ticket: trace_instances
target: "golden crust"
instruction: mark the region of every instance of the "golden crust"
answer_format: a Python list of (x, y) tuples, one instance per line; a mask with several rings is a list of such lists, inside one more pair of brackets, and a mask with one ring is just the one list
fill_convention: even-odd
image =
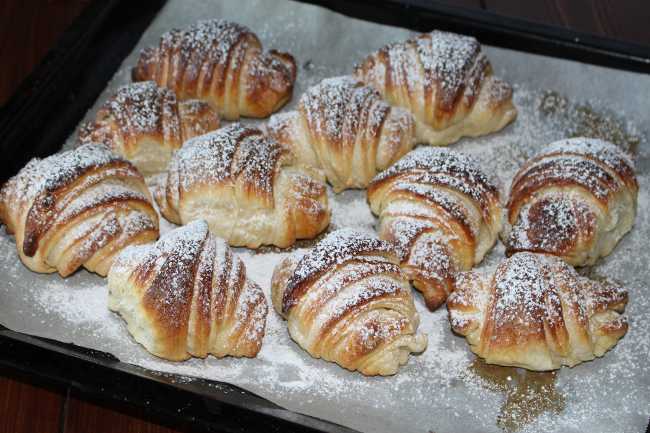
[(556, 369), (563, 365), (571, 366), (602, 356), (626, 333), (628, 326), (626, 319), (619, 314), (623, 311), (627, 302), (627, 292), (619, 286), (606, 282), (598, 282), (579, 276), (574, 269), (556, 257), (530, 253), (518, 253), (501, 262), (493, 275), (481, 276), (474, 273), (463, 274), (456, 282), (457, 287), (447, 302), (452, 330), (466, 337), (472, 351), (489, 363), (514, 366), (540, 371)]
[(379, 233), (381, 238), (395, 243), (399, 250), (402, 269), (418, 290), (422, 292), (427, 306), (431, 310), (438, 308), (453, 289), (454, 277), (457, 272), (468, 270), (480, 261), (495, 242), (501, 227), (502, 213), (497, 189), (474, 162), (464, 155), (443, 149), (431, 148), (419, 148), (409, 154), (394, 165), (375, 177), (368, 187), (368, 199), (372, 210), (380, 219)]
[(508, 255), (518, 251), (530, 251), (558, 255), (572, 265), (579, 266), (593, 264), (598, 258), (609, 254), (623, 235), (630, 230), (634, 222), (638, 187), (632, 162), (627, 155), (610, 143), (595, 139), (576, 138), (553, 143), (536, 156), (525, 163), (513, 180), (508, 205), (508, 223), (502, 235)]
[(104, 103), (98, 112), (94, 121), (83, 125), (79, 134), (79, 143), (104, 143), (114, 152), (132, 162), (144, 175), (155, 174), (166, 170), (173, 151), (177, 150), (189, 138), (217, 129), (220, 125), (217, 113), (205, 102), (193, 100), (178, 103), (174, 94), (170, 89), (160, 88), (152, 81), (133, 83), (120, 87), (113, 96)]
[(417, 334), (418, 319), (408, 282), (401, 272), (396, 254), (389, 243), (349, 230), (340, 230), (330, 234), (302, 258), (290, 256), (276, 267), (272, 280), (272, 296), (274, 308), (282, 317), (287, 318), (290, 336), (312, 356), (334, 362), (347, 369), (367, 375), (391, 375), (397, 373), (399, 367), (407, 362), (409, 354), (423, 351), (426, 346), (426, 335)]
[(168, 173), (153, 191), (163, 216), (174, 223), (183, 224), (197, 218), (205, 218), (212, 232), (224, 238), (232, 245), (256, 248), (264, 244), (286, 247), (303, 238), (313, 238), (327, 227), (330, 217), (325, 186), (318, 173), (311, 169), (292, 166), (292, 155), (259, 130), (236, 124), (190, 140), (174, 155)]
[(228, 356), (255, 357), (261, 348), (268, 306), (262, 291), (256, 284), (246, 278), (246, 268), (222, 240), (210, 235), (206, 222), (198, 220), (166, 234), (156, 243), (126, 249), (117, 258), (108, 275), (109, 295), (109, 308), (121, 314), (134, 338), (150, 352), (162, 358), (178, 361), (187, 359), (192, 356), (205, 358), (209, 354), (219, 357)]
[(227, 120), (237, 120), (240, 116), (251, 117), (266, 117), (281, 108), (291, 97), (296, 74), (296, 64), (291, 55), (273, 50), (265, 53), (258, 38), (246, 27), (223, 20), (204, 20), (182, 30), (172, 30), (163, 35), (158, 46), (147, 48), (141, 52), (137, 65), (132, 70), (133, 81), (155, 80), (160, 86), (172, 89), (180, 99), (200, 99), (210, 103)]
[(4, 185), (0, 193), (0, 217), (7, 226), (8, 232), (15, 234), (19, 256), (25, 265), (36, 272), (58, 272), (63, 276), (68, 276), (82, 266), (101, 275), (105, 275), (115, 253), (130, 244), (137, 244), (154, 240), (158, 237), (158, 216), (151, 203), (151, 198), (142, 176), (133, 165), (111, 153), (106, 147), (98, 144), (86, 144), (76, 149), (51, 156), (42, 160), (34, 159)]
[(301, 97), (297, 111), (275, 115), (269, 120), (268, 131), (279, 143), (292, 152), (300, 163), (322, 169), (336, 192), (348, 188), (365, 188), (373, 176), (390, 165), (413, 148), (415, 141), (415, 122), (411, 115), (403, 110), (391, 107), (382, 100), (378, 92), (351, 77), (337, 77), (327, 79), (307, 90)]
[(434, 145), (446, 145), (466, 136), (478, 136), (499, 130), (516, 118), (516, 110), (512, 103), (512, 89), (510, 85), (492, 75), (492, 68), (477, 39), (446, 32), (434, 31), (416, 36), (403, 42), (390, 44), (370, 55), (355, 67), (354, 76), (378, 90), (385, 99), (393, 105), (403, 107), (412, 112), (418, 123), (418, 141)]

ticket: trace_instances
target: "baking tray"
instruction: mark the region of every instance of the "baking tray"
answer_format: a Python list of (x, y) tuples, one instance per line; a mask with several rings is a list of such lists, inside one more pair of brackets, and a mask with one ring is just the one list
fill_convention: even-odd
[[(0, 364), (54, 381), (69, 384), (86, 394), (128, 402), (144, 408), (154, 415), (179, 417), (207, 428), (217, 428), (221, 431), (285, 431), (351, 431), (343, 427), (285, 410), (253, 394), (229, 385), (202, 380), (184, 381), (119, 362), (110, 355), (14, 332), (4, 328), (0, 330)], [(0, 129), (2, 155), (13, 155), (3, 160), (2, 176), (7, 177), (15, 172), (32, 156), (49, 154), (57, 151), (109, 80), (123, 59), (128, 54), (163, 2), (147, 1), (136, 5), (116, 1), (93, 3), (66, 34), (57, 48), (28, 80), (1, 113)], [(456, 8), (417, 1), (350, 2), (341, 3), (315, 2), (350, 15), (419, 30), (442, 28), (477, 35), (483, 42), (515, 48), (525, 47), (537, 52), (628, 69), (643, 70), (648, 57), (643, 48), (581, 35), (571, 37), (571, 32), (557, 30), (554, 38), (552, 29)]]

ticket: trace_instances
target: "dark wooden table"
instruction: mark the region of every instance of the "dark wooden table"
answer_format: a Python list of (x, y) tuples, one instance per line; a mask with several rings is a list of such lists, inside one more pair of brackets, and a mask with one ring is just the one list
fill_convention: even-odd
[[(0, 433), (36, 432), (41, 433), (164, 432), (190, 431), (190, 426), (166, 425), (159, 422), (149, 422), (143, 412), (105, 401), (91, 401), (81, 398), (69, 389), (33, 383), (31, 379), (12, 371), (0, 370)], [(506, 16), (515, 17), (636, 43), (650, 47), (650, 3), (646, 0), (443, 0), (444, 3), (491, 11)], [(58, 37), (91, 0), (0, 0), (0, 64), (2, 68), (0, 75), (0, 107), (9, 99), (17, 87), (56, 42)]]

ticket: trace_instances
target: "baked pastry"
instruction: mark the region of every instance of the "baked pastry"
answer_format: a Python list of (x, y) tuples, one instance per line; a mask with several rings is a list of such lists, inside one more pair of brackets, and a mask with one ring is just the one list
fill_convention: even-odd
[(501, 229), (502, 213), (498, 190), (482, 171), (474, 160), (463, 154), (439, 148), (424, 147), (414, 150), (391, 167), (375, 177), (368, 188), (368, 199), (372, 212), (379, 216), (379, 237), (396, 244), (404, 273), (423, 294), (427, 307), (432, 310), (440, 306), (453, 289), (455, 274), (460, 271), (467, 271), (480, 262), (494, 244)]
[(555, 142), (543, 149), (538, 155), (526, 162), (513, 179), (507, 209), (508, 214), (502, 237), (508, 255), (521, 251), (530, 251), (558, 255), (573, 266), (593, 265), (598, 258), (608, 255), (623, 236), (634, 225), (638, 187), (631, 158), (613, 144), (598, 139), (574, 138)]
[(34, 158), (15, 176), (10, 179), (0, 190), (0, 220), (6, 225), (8, 233), (14, 234), (20, 259), (31, 270), (41, 273), (57, 272), (64, 277), (73, 273), (81, 266), (102, 276), (106, 275), (115, 254), (128, 245), (151, 242), (159, 237), (158, 216), (152, 204), (150, 194), (141, 175), (131, 163), (115, 155), (106, 147), (100, 144), (85, 144), (73, 150), (59, 153), (43, 159)]
[(204, 358), (209, 354), (220, 356), (255, 357), (262, 345), (268, 308), (266, 300), (260, 287), (246, 277), (246, 270), (242, 261), (234, 255), (224, 241), (211, 235), (205, 222), (199, 220), (166, 233), (156, 243), (127, 248), (118, 255), (108, 274), (108, 307), (123, 317), (133, 338), (155, 356), (176, 361), (186, 360), (192, 356)]
[(412, 112), (416, 120), (418, 141), (438, 146), (452, 143), (464, 136), (479, 136), (499, 130), (516, 118), (516, 110), (512, 102), (512, 87), (493, 75), (491, 65), (476, 38), (440, 31), (415, 36), (403, 42), (390, 44), (373, 53), (355, 67), (354, 73), (360, 80), (377, 89), (390, 104), (406, 108)]
[(116, 153), (130, 161), (145, 175), (155, 174), (166, 170), (172, 153), (181, 146), (184, 141), (194, 136), (203, 134), (219, 128), (219, 119), (215, 110), (207, 103), (196, 100), (190, 100), (178, 103), (172, 90), (157, 87), (153, 80), (123, 85), (98, 111), (94, 122), (90, 122), (82, 126), (79, 135), (79, 143), (95, 142), (103, 143)]
[(141, 53), (137, 64), (132, 71), (133, 81), (155, 80), (159, 85), (173, 90), (179, 99), (200, 99), (208, 102), (227, 120), (237, 120), (240, 116), (253, 117), (266, 117), (281, 108), (291, 97), (296, 74), (296, 64), (291, 55), (273, 50), (263, 53), (261, 43), (255, 34), (247, 27), (224, 20), (203, 20), (183, 30), (174, 29), (162, 35), (158, 46), (144, 49)]
[(205, 219), (213, 233), (227, 240), (230, 245), (254, 248), (267, 244), (285, 247), (292, 245), (296, 240), (313, 238), (327, 227), (330, 215), (326, 190), (323, 180), (317, 171), (292, 165), (292, 155), (257, 129), (234, 124), (211, 133), (191, 139), (173, 156), (168, 172), (153, 191), (163, 217), (176, 224), (186, 224), (195, 219)]
[(388, 167), (411, 149), (415, 143), (415, 121), (409, 113), (399, 108), (392, 108), (382, 100), (378, 92), (351, 77), (337, 77), (324, 80), (319, 84), (308, 89), (301, 97), (297, 111), (277, 114), (269, 120), (268, 131), (279, 142), (294, 153), (299, 162), (322, 169), (336, 192), (348, 188), (365, 188), (376, 173)]
[(275, 310), (287, 320), (290, 336), (312, 356), (334, 362), (349, 370), (358, 371), (365, 375), (391, 375), (396, 373), (399, 367), (407, 362), (410, 353), (422, 352), (426, 347), (426, 335), (416, 333), (419, 321), (408, 282), (399, 267), (399, 261), (391, 244), (349, 229), (332, 232), (301, 258), (291, 256), (282, 261), (275, 269), (272, 280), (272, 299)]
[(457, 278), (456, 289), (446, 302), (453, 331), (466, 337), (472, 351), (490, 364), (514, 366), (539, 371), (558, 369), (562, 365), (570, 366), (602, 356), (624, 336), (628, 327), (627, 320), (621, 314), (627, 302), (627, 291), (609, 282), (598, 282), (579, 276), (573, 268), (555, 256), (523, 252), (501, 261), (493, 275), (482, 276), (472, 272), (462, 274)]

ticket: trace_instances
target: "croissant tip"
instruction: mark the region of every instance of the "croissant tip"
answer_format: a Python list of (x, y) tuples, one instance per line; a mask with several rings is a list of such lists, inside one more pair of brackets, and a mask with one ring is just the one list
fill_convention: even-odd
[(295, 81), (297, 73), (297, 67), (295, 59), (290, 53), (279, 51), (280, 50), (270, 49), (269, 54), (277, 59), (286, 66), (289, 72), (292, 84)]

